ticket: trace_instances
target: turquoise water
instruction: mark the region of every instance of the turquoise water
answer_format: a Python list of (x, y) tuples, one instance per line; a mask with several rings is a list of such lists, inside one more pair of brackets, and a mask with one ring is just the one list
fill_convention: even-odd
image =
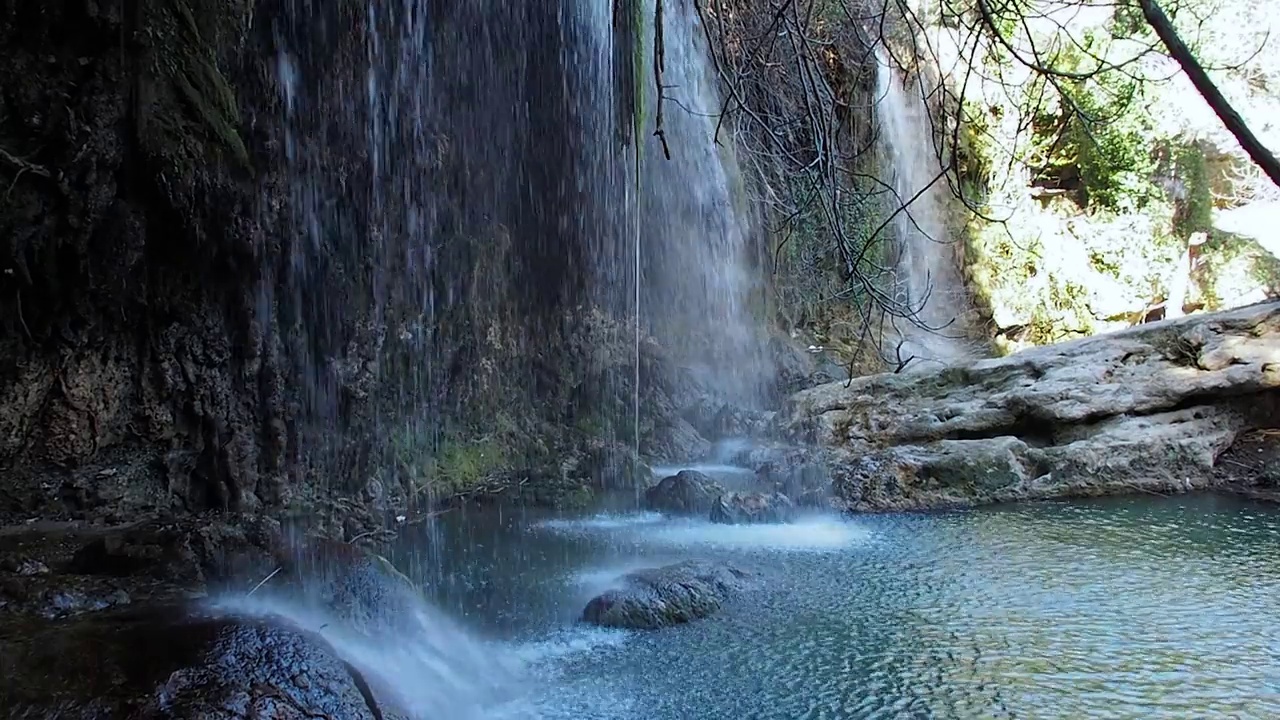
[[(789, 526), (725, 527), (643, 513), (552, 519), (530, 515), (448, 517), (434, 533), (409, 540), (393, 560), (432, 587), (436, 602), (528, 663), (520, 698), (492, 710), (492, 716), (735, 720), (750, 718), (1280, 718), (1280, 511), (1211, 495), (1044, 504), (945, 514), (815, 518)], [(707, 621), (654, 633), (603, 631), (574, 623), (585, 601), (626, 569), (691, 557), (729, 558), (763, 572), (764, 582)]]

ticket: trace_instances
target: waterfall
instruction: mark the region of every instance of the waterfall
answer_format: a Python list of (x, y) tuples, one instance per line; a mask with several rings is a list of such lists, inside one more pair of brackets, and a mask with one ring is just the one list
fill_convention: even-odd
[[(760, 239), (746, 205), (742, 178), (727, 130), (722, 128), (718, 145), (716, 135), (722, 102), (695, 2), (663, 0), (660, 15), (652, 1), (641, 4), (647, 25), (644, 41), (654, 39), (654, 20), (661, 16), (661, 103), (657, 94), (653, 60), (656, 47), (646, 44), (643, 77), (644, 106), (641, 217), (646, 295), (651, 298), (648, 321), (662, 344), (677, 353), (721, 398), (748, 406), (759, 405), (773, 372), (761, 335), (763, 319), (757, 309), (764, 295), (763, 272), (757, 260)], [(663, 138), (653, 137), (660, 107)]]
[(902, 76), (882, 54), (878, 54), (876, 116), (891, 175), (891, 184), (897, 196), (889, 210), (908, 204), (893, 220), (891, 227), (900, 250), (896, 267), (899, 298), (916, 313), (916, 323), (902, 319), (896, 323), (901, 347), (898, 355), (903, 359), (915, 356), (911, 366), (955, 362), (973, 354), (973, 341), (966, 339), (970, 301), (961, 273), (960, 244), (948, 226), (945, 206), (947, 185), (934, 141), (935, 131), (924, 101), (923, 80), (917, 72), (910, 88), (904, 87)]
[[(288, 441), (334, 492), (377, 498), (398, 491), (413, 495), (397, 444), (429, 454), (462, 416), (491, 429), (503, 412), (534, 412), (545, 394), (560, 397), (594, 383), (623, 382), (590, 376), (565, 379), (545, 368), (574, 324), (564, 319), (589, 309), (635, 329), (630, 417), (609, 423), (641, 436), (641, 335), (651, 335), (683, 366), (723, 399), (757, 406), (772, 375), (754, 303), (762, 297), (758, 233), (744, 207), (743, 181), (727, 139), (713, 142), (721, 100), (694, 4), (663, 0), (663, 15), (651, 1), (558, 0), (550, 3), (489, 3), (478, 0), (385, 0), (332, 4), (292, 0), (261, 21), (272, 37), (282, 124), (275, 142), (284, 156), (288, 206), (271, 209), (291, 219), (294, 234), (277, 239), (288, 262), (264, 267), (263, 316), (277, 307), (283, 319), (279, 343), (302, 379), (301, 430)], [(482, 647), (439, 611), (423, 605), (421, 632), (389, 637), (379, 649), (331, 637), (343, 654), (407, 703), (460, 718), (478, 704), (484, 669), (474, 661)], [(427, 541), (422, 577), (428, 583), (442, 580), (438, 543)], [(307, 626), (302, 610), (287, 604), (270, 607), (273, 614)], [(621, 413), (607, 386), (580, 402), (609, 403), (605, 413)], [(660, 106), (666, 147), (653, 136)], [(663, 90), (658, 94), (654, 60), (660, 60)], [(661, 35), (664, 51), (655, 58), (654, 41)]]

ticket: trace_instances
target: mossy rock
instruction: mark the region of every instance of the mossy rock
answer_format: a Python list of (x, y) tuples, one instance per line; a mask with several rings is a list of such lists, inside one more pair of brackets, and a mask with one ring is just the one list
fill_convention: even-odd
[[(234, 3), (212, 3), (201, 0), (149, 0), (140, 7), (143, 14), (141, 40), (144, 48), (137, 100), (137, 134), (149, 154), (173, 165), (172, 169), (184, 177), (197, 171), (200, 164), (221, 158), (245, 170), (251, 169), (249, 154), (239, 132), (240, 112), (236, 93), (218, 66), (215, 42), (244, 31), (242, 25), (249, 10)], [(177, 179), (161, 177), (162, 182)]]
[(508, 467), (507, 448), (495, 439), (469, 442), (446, 442), (438, 451), (431, 466), (430, 476), (433, 489), (440, 497), (458, 494), (465, 494), (477, 490), (500, 474)]

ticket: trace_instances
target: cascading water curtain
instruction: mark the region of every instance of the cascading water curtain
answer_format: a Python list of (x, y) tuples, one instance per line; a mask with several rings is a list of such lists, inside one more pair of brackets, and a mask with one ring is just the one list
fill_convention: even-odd
[[(642, 146), (644, 115), (643, 97), (644, 39), (645, 20), (642, 0), (632, 0), (633, 9), (632, 26), (634, 34), (632, 41), (634, 47), (632, 60), (634, 109), (633, 114), (634, 164), (634, 200), (629, 209), (634, 217), (634, 333), (635, 337), (634, 412), (634, 454), (632, 477), (638, 477), (641, 445), (640, 418), (640, 399), (641, 395), (640, 378), (642, 325), (641, 321), (642, 253), (641, 215), (640, 209)], [(641, 505), (641, 489), (638, 481), (635, 485), (636, 507)], [(654, 0), (657, 5), (663, 0)]]

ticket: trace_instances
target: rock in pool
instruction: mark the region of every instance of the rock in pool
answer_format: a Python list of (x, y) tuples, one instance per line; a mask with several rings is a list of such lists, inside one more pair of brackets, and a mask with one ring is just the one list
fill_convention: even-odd
[(789, 497), (781, 493), (751, 493), (729, 492), (721, 495), (713, 503), (709, 516), (712, 523), (727, 524), (785, 523), (794, 520), (796, 509), (795, 505)]
[(730, 564), (694, 560), (661, 567), (641, 570), (623, 576), (619, 587), (607, 591), (592, 599), (584, 609), (582, 618), (586, 622), (606, 627), (632, 629), (658, 629), (688, 622), (706, 617), (716, 612), (730, 595), (744, 588), (752, 573)]
[(282, 623), (203, 614), (192, 606), (173, 606), (118, 610), (49, 624), (46, 628), (20, 637), (0, 637), (0, 668), (5, 678), (0, 700), (7, 717), (94, 720), (111, 718), (236, 720), (243, 718), (342, 718), (352, 720), (388, 720), (401, 715), (380, 706), (364, 677), (334, 654), (323, 639)]
[(644, 499), (646, 508), (653, 511), (683, 514), (704, 515), (709, 511), (716, 498), (724, 493), (724, 488), (705, 474), (694, 470), (683, 470), (673, 476), (667, 477), (645, 492)]
[(422, 597), (419, 589), (387, 560), (373, 551), (346, 543), (314, 537), (288, 541), (280, 555), (281, 573), (264, 586), (263, 591), (270, 593), (280, 589), (326, 611), (366, 634), (388, 633), (394, 634), (416, 622), (414, 615)]

